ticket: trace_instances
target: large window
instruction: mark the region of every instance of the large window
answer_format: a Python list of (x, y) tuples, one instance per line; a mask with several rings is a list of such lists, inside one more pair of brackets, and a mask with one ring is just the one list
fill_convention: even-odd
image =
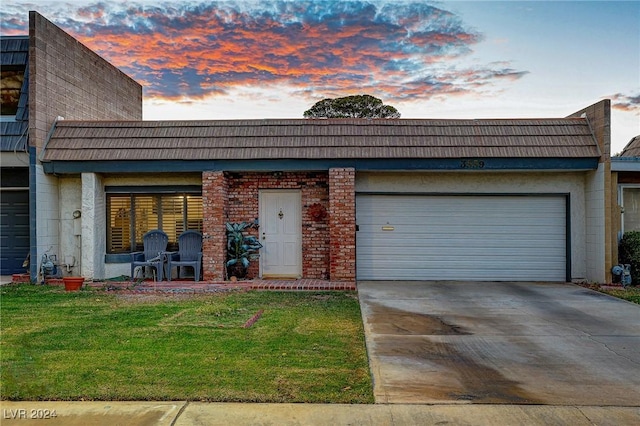
[(107, 194), (107, 253), (125, 253), (143, 250), (143, 235), (147, 232), (154, 229), (160, 229), (169, 235), (168, 251), (174, 251), (178, 249), (177, 242), (179, 235), (186, 230), (196, 230), (202, 232), (202, 221), (203, 217), (202, 196), (198, 194), (183, 193), (179, 194)]

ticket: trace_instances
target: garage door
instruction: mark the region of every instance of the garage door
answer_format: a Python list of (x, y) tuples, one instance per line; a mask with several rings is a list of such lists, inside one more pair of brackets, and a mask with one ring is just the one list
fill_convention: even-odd
[(0, 248), (1, 252), (0, 259), (0, 275), (10, 275), (16, 273), (25, 273), (26, 269), (22, 267), (23, 262), (29, 252), (29, 200), (28, 191), (0, 191)]
[(469, 280), (502, 281), (565, 281), (567, 276), (566, 234), (566, 196), (515, 196), (453, 195), (449, 196), (405, 195), (381, 195), (359, 194), (356, 199), (357, 207), (357, 279), (362, 280)]

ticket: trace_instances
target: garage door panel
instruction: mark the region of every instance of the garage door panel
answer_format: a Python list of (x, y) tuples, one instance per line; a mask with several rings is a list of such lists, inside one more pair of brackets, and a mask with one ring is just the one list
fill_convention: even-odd
[[(514, 240), (514, 236), (502, 236), (495, 238), (491, 233), (475, 235), (473, 238), (464, 238), (449, 234), (445, 235), (436, 235), (429, 233), (422, 234), (394, 234), (394, 237), (375, 239), (371, 239), (370, 247), (423, 247), (425, 244), (424, 239), (429, 239), (429, 243), (437, 246), (439, 250), (449, 247), (457, 247), (462, 244), (468, 247), (493, 248), (541, 247), (558, 248), (558, 244), (564, 244), (564, 238), (559, 237), (555, 237), (547, 239), (541, 239), (540, 233), (530, 234), (520, 234), (518, 240)], [(366, 247), (358, 246), (360, 250), (368, 248)], [(493, 239), (488, 241), (488, 236)], [(410, 238), (402, 239), (406, 236)]]
[[(402, 278), (389, 278), (385, 281), (402, 280), (448, 280), (471, 281), (479, 281), (476, 270), (437, 268), (426, 270), (421, 268), (419, 269), (380, 270), (376, 272), (383, 273), (388, 272), (396, 277), (404, 277)], [(489, 270), (486, 272), (494, 278), (483, 279), (482, 281), (557, 281), (556, 275), (551, 271), (547, 272), (535, 270), (517, 269), (516, 268), (510, 269), (506, 268), (502, 269)], [(536, 278), (528, 280), (522, 278), (522, 274), (531, 275), (535, 274)], [(367, 280), (375, 280), (375, 278), (363, 278)]]
[[(416, 279), (515, 280), (543, 280), (564, 281), (566, 277), (566, 208), (565, 196), (455, 196), (357, 195), (357, 273), (358, 279)], [(447, 278), (441, 277), (443, 268), (447, 270)]]
[[(495, 246), (500, 247), (510, 246), (517, 247), (521, 246), (528, 247), (532, 245), (539, 245), (556, 246), (556, 242), (564, 242), (564, 237), (560, 236), (551, 236), (547, 239), (541, 238), (540, 233), (522, 233), (518, 236), (527, 236), (527, 238), (514, 239), (513, 235), (506, 235), (496, 236), (490, 233), (485, 234), (492, 236), (492, 240), (487, 240), (483, 234), (466, 237), (453, 234), (437, 234), (436, 233), (405, 233), (401, 235), (398, 233), (394, 233), (394, 237), (382, 237), (378, 238), (372, 237), (371, 241), (373, 245), (379, 244), (383, 246), (392, 245), (396, 245), (401, 247), (408, 246), (424, 246), (424, 237), (439, 243), (440, 247), (444, 247), (460, 243), (464, 243), (472, 246), (487, 247)], [(358, 232), (364, 232), (362, 229)]]
[(1, 237), (0, 244), (1, 249), (0, 272), (4, 275), (8, 275), (16, 273), (24, 273), (26, 270), (21, 266), (29, 251), (30, 244), (29, 233), (29, 200), (28, 191), (3, 191), (0, 194), (0, 233)]
[(459, 261), (469, 262), (475, 260), (487, 262), (495, 262), (508, 261), (512, 259), (525, 264), (552, 262), (565, 255), (562, 250), (555, 248), (551, 248), (547, 250), (542, 250), (534, 254), (526, 248), (511, 249), (509, 253), (500, 253), (488, 251), (480, 248), (470, 248), (464, 251), (454, 248), (444, 248), (438, 251), (414, 250), (397, 247), (390, 247), (381, 254), (379, 253), (383, 250), (365, 250), (359, 255), (364, 259), (368, 258), (377, 260), (386, 256), (392, 256), (394, 261), (410, 261), (421, 262), (436, 261), (443, 262), (453, 258)]
[(523, 248), (513, 250), (509, 253), (494, 253), (480, 250), (476, 248), (463, 251), (449, 248), (438, 251), (403, 250), (395, 248), (390, 248), (386, 250), (364, 251), (358, 254), (358, 260), (373, 263), (385, 262), (396, 263), (406, 262), (429, 263), (440, 265), (447, 262), (451, 263), (456, 262), (465, 265), (472, 262), (491, 264), (503, 264), (507, 262), (517, 262), (520, 266), (538, 264), (546, 264), (557, 263), (564, 266), (564, 252), (556, 248), (538, 252), (532, 255)]
[[(514, 218), (519, 218), (522, 220), (528, 220), (533, 225), (548, 225), (549, 216), (545, 217), (525, 215), (513, 215), (484, 213), (475, 213), (469, 212), (470, 215), (477, 214), (486, 214), (487, 216), (481, 217), (450, 215), (406, 216), (397, 216), (393, 217), (389, 216), (367, 217), (359, 217), (360, 226), (378, 226), (390, 223), (400, 226), (427, 226), (456, 224), (463, 225), (481, 225), (494, 226), (502, 224), (509, 226), (509, 223), (504, 224), (504, 221)], [(554, 212), (546, 211), (546, 215), (557, 213), (561, 214), (564, 212)]]

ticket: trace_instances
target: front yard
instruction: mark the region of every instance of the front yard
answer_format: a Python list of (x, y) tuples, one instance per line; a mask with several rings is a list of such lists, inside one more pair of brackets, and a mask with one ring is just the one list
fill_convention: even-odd
[(0, 339), (1, 399), (10, 400), (182, 400), (213, 401), (373, 403), (372, 387), (357, 296), (353, 293), (267, 292), (233, 292), (204, 295), (166, 294), (142, 294), (96, 290), (66, 293), (61, 287), (26, 285), (0, 287), (0, 302), (2, 335)]

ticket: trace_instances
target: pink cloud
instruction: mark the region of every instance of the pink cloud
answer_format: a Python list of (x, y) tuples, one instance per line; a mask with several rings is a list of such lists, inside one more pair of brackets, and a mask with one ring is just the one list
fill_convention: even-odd
[[(457, 61), (471, 52), (474, 45), (482, 39), (482, 35), (471, 29), (455, 14), (423, 2), (377, 3), (338, 0), (295, 2), (277, 0), (254, 2), (161, 2), (150, 4), (104, 2), (91, 4), (72, 10), (69, 5), (58, 9), (40, 8), (42, 14), (146, 86), (145, 96), (166, 99), (201, 98), (225, 93), (237, 87), (283, 85), (310, 96), (337, 96), (351, 93), (355, 89), (389, 99), (423, 99), (444, 94), (472, 94), (483, 88), (522, 78), (527, 71), (511, 69), (507, 63), (488, 64), (471, 68), (458, 68)], [(26, 12), (12, 7), (2, 18), (2, 31), (6, 34), (26, 31)]]

